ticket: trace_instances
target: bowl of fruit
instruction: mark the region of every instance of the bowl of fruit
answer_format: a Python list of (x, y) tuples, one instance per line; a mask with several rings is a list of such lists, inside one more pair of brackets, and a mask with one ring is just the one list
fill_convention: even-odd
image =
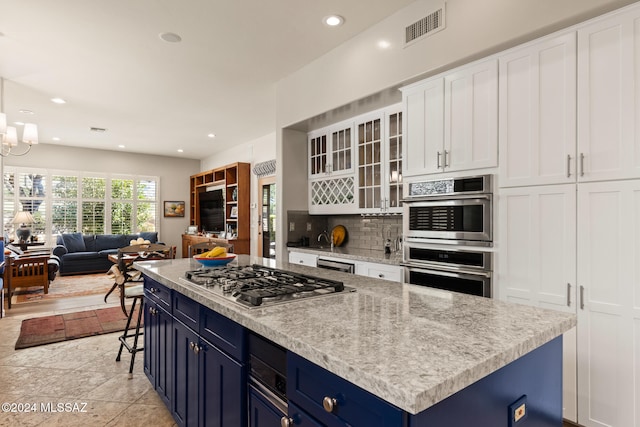
[(197, 262), (201, 264), (205, 267), (211, 267), (225, 265), (232, 261), (236, 258), (236, 255), (231, 253), (227, 253), (226, 248), (222, 247), (216, 247), (209, 251), (197, 255), (193, 257)]

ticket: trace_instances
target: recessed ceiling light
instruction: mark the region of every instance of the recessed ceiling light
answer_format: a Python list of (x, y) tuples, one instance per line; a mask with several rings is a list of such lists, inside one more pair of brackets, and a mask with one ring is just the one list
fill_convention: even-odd
[(159, 33), (160, 40), (161, 39), (166, 42), (171, 43), (176, 43), (181, 42), (182, 38), (177, 34), (169, 32)]
[(34, 113), (33, 111), (26, 109), (20, 109), (19, 112), (23, 114), (33, 115)]
[(217, 136), (213, 133), (210, 133), (206, 136), (210, 138), (214, 138)]
[(60, 141), (60, 138), (58, 137), (53, 137), (52, 140), (55, 141)]
[(328, 26), (332, 27), (336, 27), (341, 25), (344, 23), (344, 19), (342, 16), (336, 15), (330, 15), (323, 18), (323, 23)]
[(391, 45), (391, 43), (389, 41), (385, 40), (380, 40), (378, 43), (378, 47), (381, 49), (388, 49)]
[(118, 144), (118, 148), (122, 148), (121, 149), (125, 148), (125, 145), (120, 144), (119, 146)]
[(57, 104), (64, 104), (67, 102), (64, 99), (55, 97), (57, 98), (52, 98), (51, 101)]
[(185, 151), (182, 149), (178, 149), (177, 152), (182, 153)]

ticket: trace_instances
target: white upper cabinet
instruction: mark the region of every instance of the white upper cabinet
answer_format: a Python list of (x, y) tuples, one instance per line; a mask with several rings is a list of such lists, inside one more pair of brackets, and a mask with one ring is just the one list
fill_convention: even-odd
[(354, 172), (353, 163), (353, 122), (344, 122), (316, 131), (310, 132), (308, 136), (309, 148), (309, 178), (325, 178), (329, 176), (349, 174)]
[(499, 59), (499, 112), (500, 186), (505, 187), (575, 182), (576, 176), (576, 36), (573, 32), (533, 43), (501, 55)]
[(401, 212), (400, 201), (402, 197), (402, 106), (398, 105), (383, 110), (379, 110), (370, 114), (361, 116), (355, 119), (357, 163), (358, 212), (375, 214), (396, 213)]
[(497, 62), (495, 58), (462, 68), (444, 77), (444, 144), (442, 153), (437, 154), (440, 158), (440, 164), (445, 171), (458, 171), (482, 168), (489, 168), (498, 166), (498, 85)]
[(403, 132), (405, 139), (405, 143), (403, 147), (403, 175), (407, 176), (424, 175), (422, 174), (442, 172), (436, 152), (443, 151), (444, 133), (444, 78), (436, 78), (418, 83), (403, 89), (403, 102), (405, 114)]
[(640, 120), (640, 12), (636, 7), (595, 22), (578, 30), (578, 178), (585, 181), (632, 178), (640, 177), (640, 133), (637, 124)]
[(442, 76), (419, 82), (402, 89), (405, 112), (404, 176), (411, 176), (444, 172), (496, 167), (498, 163), (497, 131), (498, 121), (498, 85), (497, 62), (494, 58), (459, 68)]

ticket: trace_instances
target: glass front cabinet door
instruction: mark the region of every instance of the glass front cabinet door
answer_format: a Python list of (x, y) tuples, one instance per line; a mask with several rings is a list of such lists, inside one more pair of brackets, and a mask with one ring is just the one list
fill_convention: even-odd
[(357, 146), (357, 178), (358, 206), (360, 213), (378, 214), (401, 213), (400, 201), (402, 197), (402, 108), (400, 104), (358, 118), (355, 125)]

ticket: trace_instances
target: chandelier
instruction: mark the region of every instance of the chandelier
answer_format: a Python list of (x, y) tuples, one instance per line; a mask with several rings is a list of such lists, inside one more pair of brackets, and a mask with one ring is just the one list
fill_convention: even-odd
[(18, 149), (19, 143), (17, 135), (17, 130), (15, 127), (7, 125), (7, 117), (4, 111), (4, 78), (0, 77), (0, 135), (1, 139), (0, 150), (0, 156), (5, 157), (9, 155), (20, 156), (27, 154), (33, 145), (38, 143), (38, 133), (37, 126), (32, 123), (25, 123), (23, 128), (22, 143), (27, 146), (24, 148)]

